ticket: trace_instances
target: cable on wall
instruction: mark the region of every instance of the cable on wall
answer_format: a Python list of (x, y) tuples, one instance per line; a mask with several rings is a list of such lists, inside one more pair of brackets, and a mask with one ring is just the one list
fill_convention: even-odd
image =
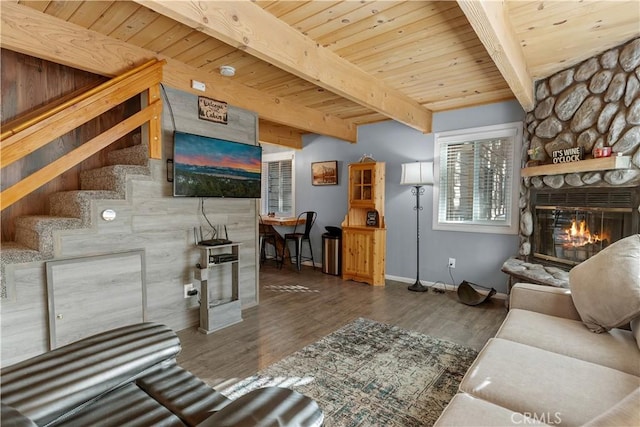
[(201, 211), (202, 215), (208, 224), (211, 228), (213, 233), (212, 238), (216, 238), (217, 234), (216, 229), (209, 220), (205, 212), (204, 203), (204, 199), (202, 196), (200, 199)]
[[(160, 83), (161, 90), (164, 101), (167, 106), (169, 111), (173, 129), (172, 134), (172, 140), (175, 136), (176, 128), (175, 119), (172, 107), (165, 89), (164, 84)], [(174, 182), (174, 160), (171, 158), (167, 158), (166, 164), (167, 170), (167, 182)]]
[(167, 94), (166, 91), (165, 87), (161, 82), (160, 85), (165, 102), (167, 105), (169, 110), (171, 121), (172, 121), (173, 133), (177, 130), (175, 122), (175, 119), (172, 107)]

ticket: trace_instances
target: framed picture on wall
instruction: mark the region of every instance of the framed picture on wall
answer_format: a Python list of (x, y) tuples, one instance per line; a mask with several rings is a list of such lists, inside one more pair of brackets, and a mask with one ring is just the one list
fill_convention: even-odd
[(316, 186), (327, 185), (338, 185), (338, 174), (337, 161), (331, 161), (315, 162), (311, 164), (312, 185)]

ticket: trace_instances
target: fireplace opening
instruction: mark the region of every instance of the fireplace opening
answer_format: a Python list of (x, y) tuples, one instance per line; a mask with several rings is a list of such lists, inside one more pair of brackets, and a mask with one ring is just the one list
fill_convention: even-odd
[(532, 253), (535, 259), (567, 268), (574, 266), (593, 256), (614, 242), (632, 234), (638, 233), (638, 212), (632, 207), (637, 206), (638, 188), (607, 188), (605, 189), (575, 189), (569, 192), (548, 191), (532, 193), (533, 222)]

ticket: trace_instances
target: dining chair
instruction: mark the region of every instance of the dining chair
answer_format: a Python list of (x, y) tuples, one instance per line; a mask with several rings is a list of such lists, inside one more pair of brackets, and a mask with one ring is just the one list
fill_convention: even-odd
[[(295, 258), (298, 271), (301, 271), (302, 261), (305, 260), (311, 260), (314, 270), (315, 268), (315, 264), (313, 256), (312, 245), (310, 239), (310, 233), (317, 217), (317, 213), (313, 211), (306, 211), (298, 215), (295, 227), (292, 233), (286, 233), (284, 236), (284, 243), (282, 253), (282, 262), (284, 262), (285, 254), (289, 240), (295, 242)], [(302, 256), (302, 243), (306, 241), (309, 247), (310, 257)], [(303, 217), (306, 220), (304, 224), (301, 224), (300, 221)], [(299, 233), (298, 229), (304, 227), (304, 231)]]
[[(270, 259), (275, 261), (277, 266), (282, 267), (282, 257), (279, 257), (277, 249), (277, 240), (276, 235), (272, 227), (271, 227), (263, 223), (262, 216), (259, 215), (259, 234), (260, 256), (260, 265), (263, 265), (266, 260)], [(269, 244), (273, 246), (274, 254), (273, 258), (267, 258), (266, 251), (266, 245)]]

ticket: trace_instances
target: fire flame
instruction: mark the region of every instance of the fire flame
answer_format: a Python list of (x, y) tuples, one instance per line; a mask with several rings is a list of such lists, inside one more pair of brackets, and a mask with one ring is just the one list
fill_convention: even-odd
[(576, 220), (572, 220), (571, 226), (567, 231), (567, 240), (574, 246), (582, 246), (600, 242), (604, 239), (596, 233), (591, 233), (586, 223), (587, 222), (583, 220), (578, 223)]

